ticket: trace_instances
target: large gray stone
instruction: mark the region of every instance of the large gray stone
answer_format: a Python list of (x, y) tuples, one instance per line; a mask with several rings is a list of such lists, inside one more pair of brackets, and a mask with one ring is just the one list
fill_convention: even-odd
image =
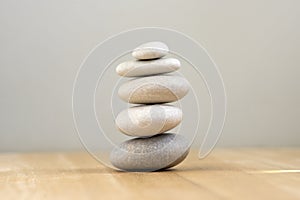
[(126, 141), (120, 144), (120, 145), (113, 149), (110, 155), (110, 160), (113, 166), (119, 169), (127, 171), (154, 171), (169, 168), (174, 166), (178, 164), (184, 160), (188, 154), (189, 150), (189, 142), (181, 135), (174, 134), (168, 133), (156, 135), (148, 138), (137, 138)]
[(162, 103), (173, 102), (178, 100), (184, 97), (188, 92), (190, 86), (188, 82), (185, 78), (179, 76), (163, 75), (159, 75), (155, 76), (152, 76), (134, 79), (127, 82), (120, 86), (118, 93), (119, 97), (123, 100), (130, 103), (143, 104)]
[(182, 118), (182, 110), (174, 106), (168, 105), (147, 105), (145, 106), (137, 106), (124, 110), (118, 114), (115, 121), (116, 125), (120, 131), (127, 135), (132, 136), (136, 136), (141, 137), (150, 136), (161, 133), (165, 132), (177, 126), (181, 122)]
[(153, 41), (155, 42), (150, 42), (143, 44), (139, 46), (135, 49), (133, 50), (132, 55), (135, 58), (140, 60), (144, 60), (160, 58), (168, 54), (169, 49), (167, 45), (163, 43), (158, 41)]
[(166, 73), (172, 72), (178, 70), (180, 67), (180, 62), (178, 59), (172, 58), (164, 58), (160, 59), (145, 61), (135, 61), (137, 60), (124, 62), (117, 66), (116, 71), (118, 75), (127, 77), (144, 76)]

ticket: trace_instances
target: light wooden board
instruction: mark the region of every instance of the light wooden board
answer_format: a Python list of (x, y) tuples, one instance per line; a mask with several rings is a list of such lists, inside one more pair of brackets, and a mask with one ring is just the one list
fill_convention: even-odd
[(104, 167), (84, 152), (76, 153), (47, 153), (13, 154), (0, 154), (0, 200), (14, 199), (113, 199), (147, 200), (168, 199), (195, 199), (199, 200), (222, 199), (273, 199), (300, 199), (300, 148), (296, 149), (280, 148), (282, 149), (217, 149), (210, 156), (203, 160), (198, 160), (196, 152), (192, 151), (187, 159), (173, 170), (147, 173), (132, 173), (118, 172)]

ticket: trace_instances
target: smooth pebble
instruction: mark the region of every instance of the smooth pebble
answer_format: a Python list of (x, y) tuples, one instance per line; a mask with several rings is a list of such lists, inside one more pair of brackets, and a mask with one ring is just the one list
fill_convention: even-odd
[(118, 91), (119, 97), (126, 102), (138, 104), (143, 104), (162, 103), (173, 102), (178, 100), (184, 97), (188, 92), (190, 86), (188, 82), (185, 78), (179, 76), (163, 75), (159, 75), (155, 76), (152, 76), (134, 79), (128, 81), (121, 85)]
[(148, 136), (153, 136), (153, 135), (165, 132), (177, 126), (181, 122), (182, 118), (182, 113), (181, 109), (171, 105), (159, 105), (155, 105), (137, 106), (124, 110), (118, 114), (115, 121), (117, 128), (126, 135), (133, 136), (143, 137)]
[(148, 138), (137, 138), (126, 141), (122, 143), (118, 146), (114, 148), (110, 155), (110, 160), (113, 166), (119, 169), (127, 171), (154, 171), (162, 169), (166, 169), (174, 166), (178, 164), (184, 160), (188, 154), (189, 150), (189, 142), (181, 135), (168, 133), (156, 135)]
[(153, 41), (155, 42), (150, 42), (143, 44), (139, 46), (135, 49), (133, 50), (132, 55), (135, 58), (140, 60), (144, 60), (160, 58), (168, 54), (169, 49), (167, 45), (163, 43), (158, 41)]
[(130, 61), (124, 62), (118, 65), (116, 69), (117, 74), (121, 76), (130, 77), (141, 76), (145, 76), (159, 74), (172, 72), (178, 70), (180, 67), (180, 62), (178, 59), (172, 58), (163, 58), (161, 59), (145, 61), (138, 60), (140, 61)]

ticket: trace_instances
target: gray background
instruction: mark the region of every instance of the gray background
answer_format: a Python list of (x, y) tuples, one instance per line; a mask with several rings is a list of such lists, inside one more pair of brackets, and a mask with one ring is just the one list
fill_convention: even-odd
[(300, 144), (300, 93), (299, 89), (300, 79), (300, 1), (296, 0), (243, 1), (235, 0), (224, 1), (208, 0), (163, 1), (159, 0), (143, 1), (76, 1), (70, 0), (40, 1), (26, 0), (28, 1), (2, 0), (0, 4), (0, 138), (0, 151), (71, 150), (82, 148), (75, 131), (72, 118), (71, 102), (72, 86), (78, 68), (85, 57), (94, 46), (108, 37), (124, 30), (144, 26), (154, 26), (170, 28), (183, 32), (192, 37), (205, 47), (218, 65), (223, 76), (227, 90), (228, 102), (228, 113), (225, 128), (218, 146), (296, 146)]

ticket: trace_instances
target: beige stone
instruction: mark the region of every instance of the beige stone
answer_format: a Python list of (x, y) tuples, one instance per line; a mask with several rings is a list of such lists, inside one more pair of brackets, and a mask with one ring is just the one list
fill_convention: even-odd
[(167, 73), (175, 71), (179, 69), (180, 67), (180, 62), (178, 59), (172, 58), (164, 58), (160, 59), (143, 61), (139, 60), (140, 61), (133, 60), (135, 61), (130, 61), (124, 62), (118, 65), (116, 69), (117, 74), (121, 76), (130, 77), (141, 76), (145, 76), (157, 74)]
[(152, 41), (154, 42), (149, 42), (141, 45), (137, 47), (137, 48), (133, 50), (132, 55), (135, 58), (140, 60), (144, 60), (160, 58), (168, 54), (169, 49), (167, 45), (161, 42), (157, 41)]

